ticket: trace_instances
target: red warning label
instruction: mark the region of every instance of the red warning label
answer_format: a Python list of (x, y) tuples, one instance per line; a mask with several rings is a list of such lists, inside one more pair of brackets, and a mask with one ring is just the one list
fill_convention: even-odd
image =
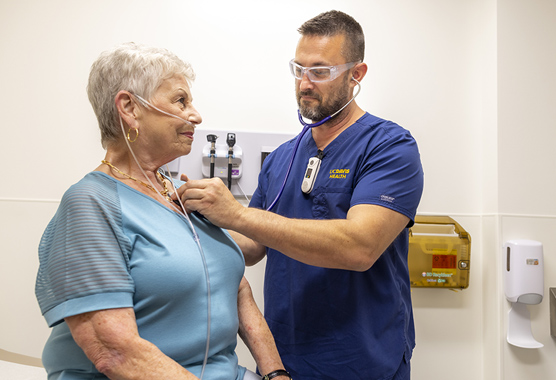
[(433, 259), (432, 268), (434, 269), (438, 269), (443, 268), (441, 269), (450, 268), (457, 268), (457, 255), (433, 255)]

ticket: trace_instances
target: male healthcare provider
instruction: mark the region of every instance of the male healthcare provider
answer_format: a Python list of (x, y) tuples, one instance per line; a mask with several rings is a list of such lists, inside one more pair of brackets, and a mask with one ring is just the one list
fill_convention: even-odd
[[(267, 256), (264, 288), (265, 316), (274, 336), (283, 362), (293, 379), (312, 380), (384, 380), (410, 379), (410, 360), (415, 343), (415, 336), (407, 261), (408, 249), (408, 227), (412, 226), (423, 187), (423, 174), (417, 144), (409, 132), (391, 121), (383, 120), (362, 110), (353, 99), (355, 90), (366, 74), (368, 67), (364, 62), (364, 36), (361, 26), (351, 17), (342, 12), (332, 11), (318, 15), (298, 28), (301, 35), (290, 67), (295, 78), (296, 94), (301, 116), (312, 121), (308, 132), (302, 136), (297, 147), (295, 139), (280, 146), (264, 162), (257, 189), (248, 208), (240, 206), (220, 179), (190, 181), (180, 194), (188, 209), (198, 211), (215, 224), (230, 230), (251, 265)], [(280, 192), (293, 150), (297, 150), (281, 197), (272, 206)]]

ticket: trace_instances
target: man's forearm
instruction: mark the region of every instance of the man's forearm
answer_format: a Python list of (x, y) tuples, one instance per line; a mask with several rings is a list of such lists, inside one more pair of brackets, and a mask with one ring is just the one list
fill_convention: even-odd
[(351, 208), (346, 219), (321, 220), (286, 218), (270, 212), (251, 208), (245, 209), (235, 218), (231, 220), (229, 228), (243, 234), (265, 246), (275, 249), (294, 259), (310, 265), (332, 268), (362, 271), (369, 269), (403, 229), (408, 222), (408, 218), (396, 212), (379, 206), (367, 205), (362, 205)]

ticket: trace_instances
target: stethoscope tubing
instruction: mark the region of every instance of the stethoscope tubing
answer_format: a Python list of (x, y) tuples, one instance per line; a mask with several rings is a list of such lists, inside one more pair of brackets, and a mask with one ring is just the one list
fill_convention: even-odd
[(358, 90), (350, 100), (341, 108), (333, 114), (315, 123), (310, 124), (305, 122), (299, 110), (297, 110), (299, 122), (303, 125), (303, 129), (298, 136), (293, 150), (285, 177), (280, 189), (277, 195), (271, 204), (266, 210), (269, 211), (273, 208), (281, 196), (285, 188), (286, 183), (290, 173), (297, 150), (302, 138), (309, 129), (320, 126), (327, 122), (337, 115), (351, 103), (357, 96), (361, 90), (361, 83), (354, 78), (351, 78), (356, 82), (358, 86)]
[[(313, 127), (313, 126), (302, 121), (304, 127), (302, 131), (298, 136), (293, 150), (285, 177), (280, 189), (277, 195), (271, 205), (267, 209), (268, 212), (274, 207), (278, 200), (281, 196), (283, 192), (292, 167), (295, 156), (299, 145), (302, 138), (309, 129)], [(300, 120), (302, 120), (301, 115), (300, 116)], [(317, 124), (319, 123), (314, 123)]]

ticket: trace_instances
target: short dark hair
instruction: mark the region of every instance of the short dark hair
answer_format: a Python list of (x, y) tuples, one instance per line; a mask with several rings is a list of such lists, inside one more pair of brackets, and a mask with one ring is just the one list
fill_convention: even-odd
[(342, 49), (342, 54), (346, 59), (347, 62), (354, 62), (363, 61), (364, 57), (365, 43), (364, 34), (361, 25), (352, 17), (340, 11), (334, 10), (322, 13), (315, 17), (305, 22), (302, 26), (298, 28), (298, 32), (303, 36), (325, 36), (329, 37), (341, 34), (345, 35), (345, 43)]

